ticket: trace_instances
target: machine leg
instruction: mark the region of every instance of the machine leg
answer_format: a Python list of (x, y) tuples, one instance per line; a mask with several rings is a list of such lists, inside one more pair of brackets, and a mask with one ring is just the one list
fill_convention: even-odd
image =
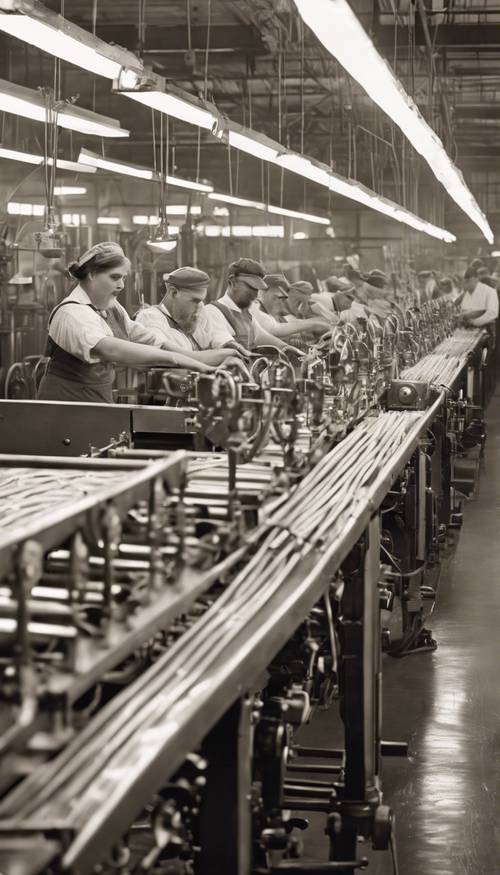
[[(381, 670), (379, 592), (379, 516), (373, 518), (365, 534), (344, 564), (345, 587), (342, 602), (342, 614), (339, 622), (342, 654), (341, 661), (341, 698), (345, 740), (345, 782), (339, 789), (327, 826), (331, 844), (331, 860), (346, 863), (357, 858), (357, 835), (370, 836), (379, 848), (390, 839), (391, 816), (389, 809), (382, 811), (379, 783), (379, 769), (381, 721)], [(345, 872), (352, 872), (352, 865), (345, 868)], [(377, 836), (373, 833), (376, 824)]]
[(201, 848), (197, 875), (214, 875), (218, 873), (226, 875), (249, 875), (251, 868), (251, 701), (241, 699), (232, 706), (206, 737), (203, 747), (203, 755), (208, 759), (207, 781), (200, 814), (200, 840)]

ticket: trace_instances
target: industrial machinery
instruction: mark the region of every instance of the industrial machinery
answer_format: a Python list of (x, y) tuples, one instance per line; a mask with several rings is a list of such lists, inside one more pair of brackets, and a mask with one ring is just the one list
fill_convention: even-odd
[[(449, 308), (433, 303), (424, 313), (337, 329), (305, 364), (279, 356), (256, 359), (248, 382), (226, 371), (188, 381), (188, 405), (84, 405), (0, 401), (0, 488), (6, 510), (0, 549), (0, 615), (2, 623), (0, 861), (1, 873), (160, 873), (178, 875), (351, 872), (367, 867), (365, 847), (394, 850), (393, 813), (383, 799), (381, 761), (385, 755), (406, 755), (406, 744), (381, 739), (382, 647), (394, 657), (437, 645), (426, 625), (435, 597), (438, 569), (450, 529), (460, 525), (467, 472), (459, 464), (474, 458), (469, 474), (474, 483), (484, 442), (481, 395), (487, 339), (481, 331), (454, 330)], [(330, 845), (329, 859), (312, 862), (301, 856), (301, 836), (309, 812), (323, 812)], [(301, 730), (319, 707), (331, 709), (332, 746), (316, 750), (301, 744)], [(202, 436), (212, 448), (172, 452), (175, 436)], [(335, 744), (333, 728), (342, 728), (343, 744)]]

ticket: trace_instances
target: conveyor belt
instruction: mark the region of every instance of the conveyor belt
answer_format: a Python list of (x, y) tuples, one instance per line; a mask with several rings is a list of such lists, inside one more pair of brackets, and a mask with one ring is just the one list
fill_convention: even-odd
[(402, 375), (406, 379), (427, 382), (448, 388), (452, 386), (466, 364), (468, 357), (476, 348), (483, 335), (482, 330), (474, 330), (458, 329), (453, 335), (445, 340), (431, 353), (423, 357), (413, 366), (405, 370)]
[[(151, 791), (172, 774), (236, 698), (255, 681), (318, 600), (331, 577), (356, 542), (415, 449), (420, 438), (438, 414), (447, 394), (442, 390), (428, 411), (390, 412), (368, 417), (318, 463), (290, 495), (275, 502), (266, 522), (251, 535), (256, 548), (246, 566), (208, 609), (147, 672), (104, 707), (64, 752), (28, 778), (0, 804), (3, 829), (45, 831), (53, 828), (74, 836), (64, 858), (64, 866), (75, 867), (85, 875), (151, 797)], [(432, 373), (434, 383), (442, 384), (443, 367), (447, 378), (461, 372), (481, 334), (468, 332), (443, 343), (439, 349), (403, 376), (422, 380), (421, 373)]]

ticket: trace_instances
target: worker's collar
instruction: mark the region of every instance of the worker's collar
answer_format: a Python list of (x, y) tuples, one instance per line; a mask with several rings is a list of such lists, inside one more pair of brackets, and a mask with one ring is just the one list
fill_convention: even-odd
[(86, 292), (81, 285), (77, 285), (74, 290), (70, 293), (69, 298), (78, 302), (84, 304), (91, 306), (95, 311), (105, 318), (107, 318), (108, 310), (99, 310), (94, 304)]
[(232, 298), (228, 289), (225, 293), (217, 302), (228, 307), (228, 309), (234, 310), (238, 312), (244, 312), (242, 308), (237, 305)]

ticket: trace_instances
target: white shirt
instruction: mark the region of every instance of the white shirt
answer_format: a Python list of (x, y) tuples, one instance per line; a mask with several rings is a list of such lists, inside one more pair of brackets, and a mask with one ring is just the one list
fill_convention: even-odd
[(493, 322), (497, 319), (499, 312), (499, 302), (497, 290), (483, 283), (478, 282), (472, 293), (466, 292), (461, 302), (461, 309), (463, 312), (469, 310), (485, 310), (483, 315), (470, 320), (470, 324), (477, 327), (481, 327)]
[(366, 318), (366, 311), (362, 304), (354, 300), (350, 307), (340, 312), (335, 311), (332, 297), (329, 292), (310, 295), (312, 303), (311, 308), (316, 314), (331, 321), (349, 322), (359, 318)]
[[(113, 337), (113, 333), (107, 322), (104, 311), (97, 312), (90, 306), (82, 306), (82, 304), (91, 305), (91, 299), (79, 284), (64, 300), (74, 302), (74, 306), (66, 304), (55, 313), (49, 328), (49, 335), (57, 345), (70, 354), (88, 363), (95, 363), (101, 360), (93, 351), (98, 342), (106, 337)], [(145, 328), (139, 325), (130, 318), (125, 309), (119, 302), (115, 301), (112, 305), (120, 312), (129, 340), (155, 346), (160, 346), (156, 336)]]
[(264, 312), (258, 299), (250, 307), (250, 312), (256, 323), (258, 323), (263, 329), (271, 334), (274, 334), (274, 332), (279, 323), (271, 314)]
[[(169, 323), (166, 317), (171, 315), (166, 305), (162, 303), (157, 307), (147, 307), (141, 310), (136, 314), (135, 321), (149, 330), (156, 338), (158, 343), (166, 344), (171, 350), (192, 351), (193, 347), (190, 340), (183, 331), (173, 328)], [(196, 326), (192, 334), (201, 349), (217, 348), (232, 340), (231, 334), (227, 331), (224, 342), (215, 337), (205, 314), (205, 308), (202, 307), (198, 316)]]

